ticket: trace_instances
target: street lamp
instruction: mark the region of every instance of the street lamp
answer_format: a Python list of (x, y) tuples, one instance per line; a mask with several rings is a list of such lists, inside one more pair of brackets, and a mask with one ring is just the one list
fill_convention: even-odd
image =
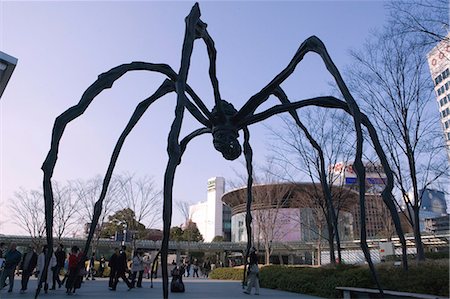
[(14, 70), (17, 63), (18, 59), (0, 51), (0, 99), (2, 95)]

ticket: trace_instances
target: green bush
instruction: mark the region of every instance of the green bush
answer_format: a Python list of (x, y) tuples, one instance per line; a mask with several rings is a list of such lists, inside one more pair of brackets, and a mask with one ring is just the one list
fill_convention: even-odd
[(242, 280), (243, 276), (243, 269), (235, 268), (216, 268), (209, 274), (209, 278), (213, 279), (226, 280)]
[[(372, 279), (371, 274), (367, 266), (360, 266), (340, 265), (336, 267), (326, 266), (318, 268), (273, 265), (260, 268), (260, 285), (265, 288), (277, 289), (329, 298), (335, 298), (339, 296), (335, 289), (337, 286), (346, 287), (355, 287), (376, 289), (376, 286)], [(401, 267), (395, 267), (390, 264), (385, 264), (377, 265), (377, 271), (382, 287), (388, 290), (427, 294), (449, 297), (449, 269), (448, 260), (443, 261), (428, 261), (418, 265), (410, 263), (409, 270), (405, 272)], [(210, 278), (215, 279), (242, 280), (243, 269), (235, 268), (217, 268), (210, 274)]]

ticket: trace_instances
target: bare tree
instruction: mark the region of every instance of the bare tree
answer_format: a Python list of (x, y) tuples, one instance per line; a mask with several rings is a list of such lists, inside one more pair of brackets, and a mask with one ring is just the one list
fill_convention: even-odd
[(273, 153), (273, 160), (285, 171), (284, 176), (286, 180), (293, 182), (307, 179), (313, 183), (312, 192), (308, 195), (317, 202), (308, 204), (316, 209), (314, 214), (317, 221), (325, 219), (328, 235), (328, 243), (330, 250), (330, 263), (335, 264), (334, 241), (336, 236), (338, 256), (340, 261), (340, 242), (337, 229), (340, 207), (345, 199), (344, 194), (334, 199), (332, 194), (335, 186), (343, 183), (342, 181), (338, 182), (339, 176), (335, 174), (332, 166), (339, 162), (348, 163), (353, 150), (354, 139), (350, 137), (353, 129), (348, 120), (340, 111), (326, 111), (316, 108), (304, 112), (299, 116), (306, 125), (298, 126), (298, 120), (295, 122), (289, 118), (282, 118), (284, 124), (281, 130), (271, 130), (273, 138), (271, 149)]
[[(118, 183), (119, 191), (118, 195), (121, 208), (128, 208), (135, 212), (135, 220), (140, 223), (142, 223), (149, 228), (154, 227), (160, 220), (161, 210), (162, 206), (161, 197), (162, 191), (156, 187), (155, 181), (148, 177), (144, 177), (136, 179), (134, 175), (126, 173), (115, 177)], [(133, 230), (133, 224), (128, 224), (132, 226), (128, 228)]]
[[(424, 260), (424, 254), (419, 223), (419, 213), (421, 202), (421, 190), (438, 183), (442, 179), (449, 173), (449, 166), (446, 160), (445, 150), (436, 109), (433, 109), (435, 104), (431, 97), (433, 88), (426, 64), (426, 56), (422, 48), (415, 47), (415, 42), (409, 39), (396, 37), (391, 28), (382, 33), (378, 33), (368, 40), (360, 52), (352, 52), (355, 62), (348, 72), (348, 76), (351, 88), (365, 104), (365, 109), (371, 113), (378, 129), (393, 168), (396, 185), (402, 196), (408, 208), (404, 211), (414, 231), (418, 260)], [(412, 197), (408, 191), (412, 190)]]
[(184, 218), (184, 224), (187, 225), (191, 219), (191, 216), (189, 211), (190, 203), (185, 201), (176, 201), (176, 206), (177, 208)]
[(396, 38), (403, 38), (408, 35), (414, 35), (413, 41), (415, 45), (428, 47), (444, 40), (448, 40), (447, 36), (449, 28), (449, 2), (446, 0), (416, 0), (400, 1), (389, 1), (386, 5), (390, 12), (390, 19), (389, 26), (392, 27)]
[(44, 240), (45, 230), (44, 203), (43, 195), (41, 191), (33, 190), (28, 191), (22, 188), (14, 194), (14, 199), (11, 204), (10, 208), (14, 215), (14, 222), (31, 236), (33, 244), (36, 246), (40, 246)]
[(261, 242), (264, 248), (265, 254), (265, 263), (270, 264), (270, 257), (273, 252), (273, 249), (271, 245), (273, 241), (280, 241), (290, 232), (281, 224), (287, 220), (290, 221), (290, 215), (282, 213), (284, 208), (288, 207), (288, 201), (289, 201), (292, 188), (289, 184), (282, 184), (275, 182), (272, 180), (267, 180), (262, 187), (255, 186), (253, 189), (254, 207), (253, 213), (254, 225), (254, 236), (257, 240), (258, 244)]
[(57, 182), (55, 180), (52, 184), (54, 196), (54, 225), (53, 225), (56, 236), (59, 240), (64, 236), (69, 235), (73, 228), (75, 228), (76, 221), (75, 216), (77, 212), (77, 206), (76, 202), (75, 197), (72, 196), (72, 189), (67, 185), (63, 186)]
[[(102, 187), (102, 179), (99, 175), (86, 181), (80, 179), (70, 183), (71, 188), (77, 201), (78, 215), (82, 223), (86, 225), (93, 219), (94, 207), (100, 195)], [(99, 224), (95, 233), (95, 238), (99, 239), (103, 224), (109, 215), (118, 209), (118, 205), (119, 187), (117, 181), (113, 179), (108, 190), (108, 192), (103, 202), (101, 215), (99, 219)]]

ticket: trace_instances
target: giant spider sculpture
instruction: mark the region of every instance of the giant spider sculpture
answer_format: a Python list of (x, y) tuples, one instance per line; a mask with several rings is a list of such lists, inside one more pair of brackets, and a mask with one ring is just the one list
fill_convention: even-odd
[[(143, 62), (134, 62), (116, 67), (100, 75), (96, 81), (85, 91), (79, 103), (68, 109), (56, 118), (52, 134), (51, 147), (42, 167), (44, 174), (43, 182), (45, 202), (46, 234), (49, 250), (45, 267), (47, 268), (52, 253), (53, 197), (51, 179), (57, 160), (59, 144), (67, 124), (84, 113), (95, 97), (107, 88), (111, 88), (114, 82), (127, 72), (141, 70), (161, 73), (167, 77), (154, 94), (138, 104), (127, 125), (115, 145), (103, 183), (101, 194), (94, 208), (94, 214), (83, 253), (87, 254), (102, 210), (102, 206), (118, 156), (127, 136), (151, 104), (168, 93), (176, 92), (177, 100), (174, 119), (169, 133), (167, 150), (169, 158), (165, 173), (163, 191), (164, 198), (163, 207), (163, 238), (160, 250), (163, 282), (163, 297), (168, 299), (168, 277), (167, 260), (172, 211), (172, 190), (176, 169), (189, 142), (194, 138), (204, 134), (212, 134), (214, 148), (221, 153), (226, 160), (234, 160), (244, 153), (248, 173), (246, 215), (246, 224), (248, 239), (246, 256), (251, 246), (252, 164), (252, 149), (250, 145), (250, 135), (249, 126), (280, 113), (289, 112), (296, 123), (305, 133), (312, 145), (318, 151), (321, 165), (321, 182), (334, 225), (334, 230), (337, 238), (337, 220), (332, 207), (331, 194), (326, 181), (325, 166), (321, 149), (299, 119), (296, 109), (313, 105), (327, 108), (342, 109), (353, 117), (357, 140), (354, 166), (358, 179), (361, 220), (361, 247), (372, 272), (375, 283), (382, 292), (370, 255), (366, 240), (365, 219), (365, 170), (362, 160), (362, 149), (363, 141), (362, 124), (366, 127), (381, 163), (387, 176), (387, 183), (381, 197), (390, 210), (397, 233), (403, 246), (403, 265), (406, 270), (406, 244), (392, 196), (393, 182), (393, 175), (379, 141), (377, 134), (368, 117), (361, 112), (322, 42), (314, 35), (302, 43), (290, 62), (272, 81), (253, 96), (238, 110), (230, 103), (221, 98), (216, 73), (216, 51), (213, 40), (206, 29), (207, 25), (200, 19), (200, 6), (196, 3), (185, 20), (186, 28), (182, 50), (181, 65), (178, 74), (168, 65)], [(343, 96), (345, 101), (329, 96), (318, 97), (291, 102), (280, 86), (293, 72), (296, 66), (308, 52), (315, 52), (321, 57), (327, 69), (334, 78)], [(195, 39), (201, 39), (206, 45), (209, 58), (209, 74), (214, 93), (215, 105), (211, 112), (186, 82)], [(203, 126), (189, 134), (180, 140), (180, 132), (184, 114), (187, 110)], [(280, 99), (280, 104), (259, 113), (255, 113), (256, 109), (272, 95)], [(243, 151), (238, 139), (240, 130), (244, 134)], [(41, 290), (37, 289), (36, 298)]]

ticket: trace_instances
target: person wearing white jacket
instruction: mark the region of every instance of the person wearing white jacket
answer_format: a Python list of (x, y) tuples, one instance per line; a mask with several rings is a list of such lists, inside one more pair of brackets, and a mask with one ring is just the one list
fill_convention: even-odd
[[(55, 255), (52, 252), (52, 256), (47, 270), (46, 279), (44, 282), (44, 289), (45, 293), (49, 293), (48, 292), (49, 283), (52, 282), (53, 274), (53, 270), (51, 269), (55, 267), (57, 263)], [(38, 284), (41, 280), (41, 276), (42, 278), (43, 271), (45, 264), (45, 256), (48, 250), (48, 246), (44, 245), (42, 252), (39, 254), (37, 264), (37, 270), (39, 275), (38, 278)]]
[(131, 273), (132, 280), (131, 282), (134, 288), (134, 286), (136, 281), (136, 277), (138, 274), (138, 278), (136, 287), (141, 288), (142, 288), (142, 283), (144, 268), (143, 254), (142, 251), (137, 251), (133, 257), (131, 269), (132, 275)]

